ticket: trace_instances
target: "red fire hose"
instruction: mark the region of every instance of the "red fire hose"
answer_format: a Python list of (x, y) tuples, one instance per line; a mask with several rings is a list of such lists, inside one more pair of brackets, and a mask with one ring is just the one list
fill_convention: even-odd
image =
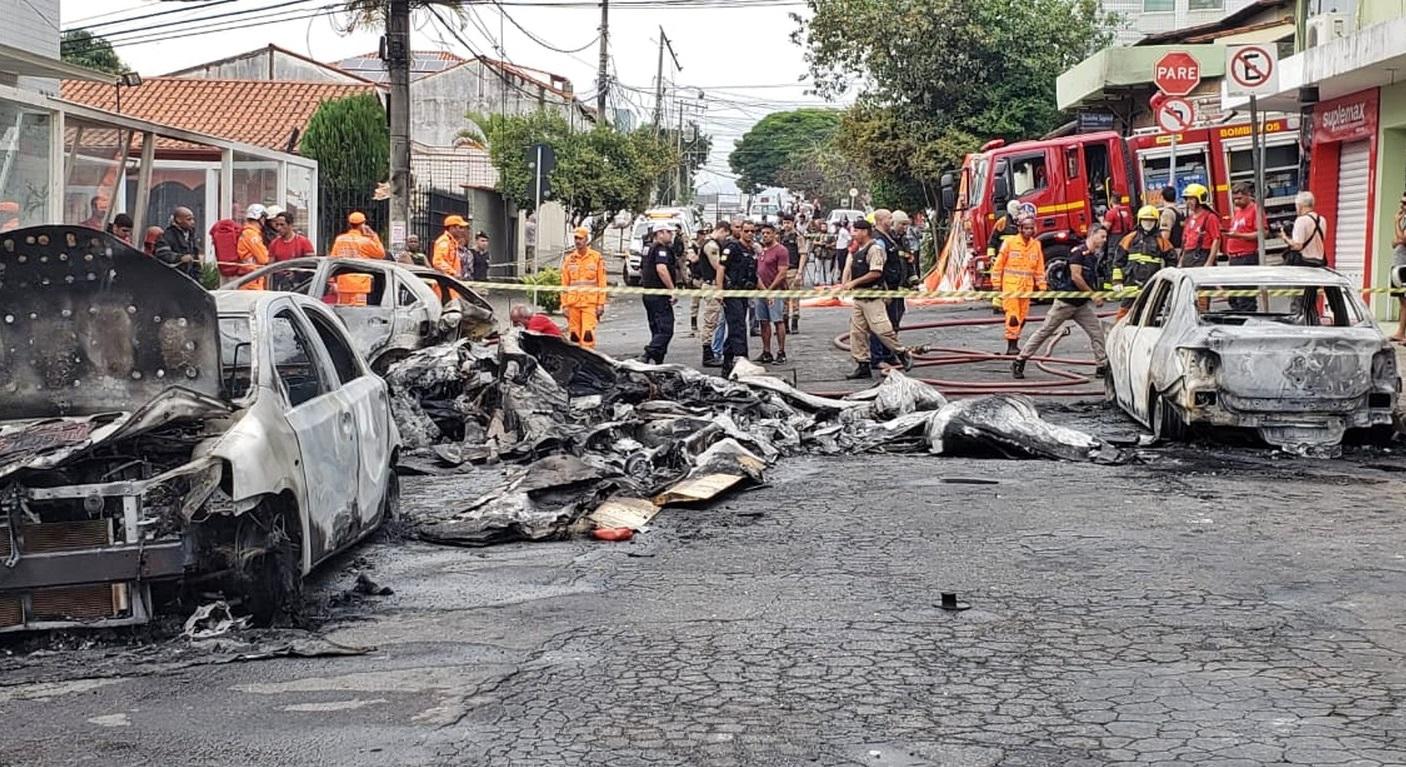
[[(1076, 388), (1095, 382), (1092, 376), (1057, 367), (1053, 365), (1093, 367), (1097, 364), (1093, 360), (1052, 356), (1054, 346), (1072, 331), (1066, 327), (1062, 332), (1053, 337), (1045, 347), (1043, 355), (1031, 357), (1037, 368), (1057, 379), (1040, 381), (1017, 380), (984, 382), (926, 378), (917, 379), (937, 388), (945, 395), (971, 395), (1009, 393), (1050, 396), (1087, 397), (1104, 395), (1103, 389)], [(914, 367), (938, 367), (989, 362), (1010, 363), (1014, 358), (1003, 354), (953, 347), (925, 347), (913, 353)], [(1004, 318), (991, 318), (946, 320), (905, 325), (900, 329), (906, 333), (910, 331), (969, 326), (1004, 325)], [(834, 338), (834, 346), (849, 352), (848, 334)], [(848, 392), (812, 393), (822, 396), (839, 396)], [(1099, 317), (1114, 316), (1111, 312)]]

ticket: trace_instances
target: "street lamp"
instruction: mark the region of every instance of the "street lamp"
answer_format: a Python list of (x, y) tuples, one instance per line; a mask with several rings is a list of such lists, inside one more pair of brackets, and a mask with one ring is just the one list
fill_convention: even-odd
[(116, 112), (121, 115), (121, 93), (123, 87), (139, 87), (142, 83), (142, 79), (138, 72), (132, 71), (121, 73), (115, 82), (116, 98)]

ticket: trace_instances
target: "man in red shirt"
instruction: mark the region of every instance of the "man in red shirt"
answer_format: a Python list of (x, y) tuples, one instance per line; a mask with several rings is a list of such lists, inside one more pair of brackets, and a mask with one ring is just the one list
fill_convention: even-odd
[[(785, 347), (786, 324), (785, 315), (785, 298), (753, 298), (753, 312), (760, 326), (763, 351), (756, 361), (765, 364), (774, 363), (783, 364), (787, 362)], [(775, 226), (764, 222), (761, 226), (763, 250), (757, 261), (758, 290), (779, 290), (785, 287), (789, 266), (789, 251), (779, 242)], [(773, 329), (778, 343), (778, 354), (774, 358), (771, 352)]]
[(1187, 213), (1183, 230), (1183, 248), (1181, 258), (1178, 265), (1184, 267), (1214, 266), (1218, 257), (1221, 237), (1221, 229), (1218, 215), (1207, 205), (1208, 191), (1202, 184), (1188, 184), (1183, 193)]
[[(1260, 222), (1258, 208), (1253, 199), (1253, 186), (1246, 182), (1239, 182), (1232, 188), (1233, 209), (1230, 230), (1224, 234), (1226, 252), (1230, 266), (1251, 266), (1259, 264), (1258, 241), (1258, 229)], [(1254, 312), (1257, 306), (1257, 299), (1253, 297), (1230, 297), (1229, 302), (1232, 311)]]
[(296, 231), (293, 226), (291, 213), (285, 211), (277, 214), (273, 219), (273, 226), (277, 233), (276, 237), (271, 240), (268, 246), (269, 253), (272, 261), (280, 262), (311, 255), (315, 255), (315, 250), (308, 238)]
[(562, 337), (562, 333), (559, 327), (545, 313), (535, 312), (527, 305), (517, 304), (510, 309), (510, 317), (514, 326), (520, 327), (532, 332)]

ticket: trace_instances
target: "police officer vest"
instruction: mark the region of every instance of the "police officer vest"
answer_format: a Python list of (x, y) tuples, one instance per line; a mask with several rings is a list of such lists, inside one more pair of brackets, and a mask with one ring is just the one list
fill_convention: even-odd
[[(852, 263), (850, 276), (852, 280), (860, 278), (871, 271), (868, 259), (870, 249), (877, 246), (883, 249), (884, 245), (881, 239), (876, 238), (861, 248), (857, 248), (851, 257)], [(887, 287), (882, 277), (878, 283), (864, 286), (868, 289), (882, 289)], [(898, 257), (896, 253), (891, 255), (886, 254), (885, 260), (886, 264), (888, 259)]]
[(736, 240), (728, 240), (722, 247), (720, 258), (724, 269), (724, 289), (737, 289), (748, 290), (757, 288), (757, 267), (755, 253), (747, 246)]
[(708, 256), (708, 250), (710, 245), (717, 247), (719, 250), (719, 256), (721, 259), (721, 243), (709, 240), (702, 248), (697, 260), (693, 265), (693, 271), (696, 278), (708, 284), (714, 284), (716, 277), (716, 272), (711, 261)]

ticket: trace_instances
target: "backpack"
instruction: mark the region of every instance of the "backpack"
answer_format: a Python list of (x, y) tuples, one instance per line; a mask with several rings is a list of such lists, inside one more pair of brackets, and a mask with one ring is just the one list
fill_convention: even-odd
[(232, 219), (224, 219), (216, 222), (211, 228), (209, 232), (216, 259), (219, 272), (222, 278), (234, 278), (240, 276), (243, 272), (238, 268), (239, 259), (237, 253), (238, 241), (241, 234), (241, 228), (237, 222)]
[[(1297, 250), (1290, 246), (1284, 253), (1283, 260), (1285, 265), (1294, 266), (1325, 267), (1327, 262), (1323, 259), (1309, 259), (1304, 257), (1301, 250)], [(1314, 230), (1305, 245), (1312, 242), (1317, 238), (1323, 238), (1322, 219), (1320, 215), (1312, 213), (1314, 224)], [(1291, 239), (1286, 236), (1286, 240)]]

